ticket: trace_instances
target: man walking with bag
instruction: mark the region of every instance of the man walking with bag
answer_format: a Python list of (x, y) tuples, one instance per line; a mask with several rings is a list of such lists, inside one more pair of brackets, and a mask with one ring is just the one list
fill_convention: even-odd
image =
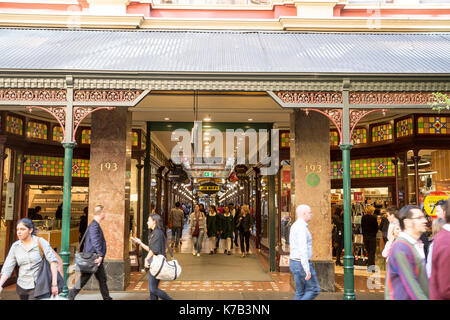
[(175, 207), (177, 208), (173, 208), (170, 213), (169, 221), (170, 221), (172, 225), (171, 230), (172, 228), (172, 238), (171, 247), (179, 248), (178, 247), (182, 235), (182, 231), (184, 226), (184, 212), (181, 208), (181, 206), (180, 202), (176, 202)]
[(311, 208), (307, 205), (301, 204), (296, 209), (296, 220), (290, 230), (290, 269), (293, 274), (295, 283), (295, 295), (294, 300), (313, 300), (320, 292), (320, 287), (314, 270), (310, 260), (312, 256), (312, 239), (311, 234), (308, 229), (308, 224), (311, 220), (312, 214)]
[[(103, 263), (106, 252), (106, 243), (100, 224), (105, 218), (106, 214), (102, 205), (97, 205), (94, 209), (94, 218), (86, 232), (84, 252), (96, 253), (98, 257), (95, 261), (98, 265), (98, 269), (94, 274), (99, 282), (100, 290), (104, 301), (105, 300), (112, 300), (109, 294), (109, 291), (107, 285), (107, 278)], [(69, 292), (68, 296), (69, 300), (74, 300), (76, 296), (86, 284), (92, 276), (92, 273), (88, 273), (82, 272), (80, 278), (75, 285)]]

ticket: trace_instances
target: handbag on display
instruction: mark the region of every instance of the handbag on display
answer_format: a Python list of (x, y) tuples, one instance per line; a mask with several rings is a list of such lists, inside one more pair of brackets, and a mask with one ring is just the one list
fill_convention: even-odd
[(167, 243), (167, 241), (164, 237), (164, 241), (167, 248), (171, 257), (170, 261), (165, 258), (162, 254), (152, 256), (152, 261), (150, 265), (150, 272), (152, 276), (159, 280), (176, 280), (180, 275), (182, 270), (180, 265), (177, 260), (174, 259), (173, 253)]
[[(35, 285), (34, 292), (34, 297), (37, 298), (44, 296), (51, 293), (52, 281), (52, 274), (50, 265), (46, 258), (40, 243), (40, 238), (38, 238), (38, 244), (41, 258), (42, 258), (40, 266), (38, 272)], [(62, 292), (64, 285), (64, 280), (61, 274), (57, 270), (57, 279), (58, 293)]]
[(88, 227), (79, 244), (77, 250), (74, 257), (75, 271), (86, 273), (94, 273), (96, 272), (98, 268), (98, 264), (94, 261), (98, 259), (98, 254), (94, 253), (86, 252), (80, 252), (81, 243), (82, 244), (89, 229), (89, 227)]

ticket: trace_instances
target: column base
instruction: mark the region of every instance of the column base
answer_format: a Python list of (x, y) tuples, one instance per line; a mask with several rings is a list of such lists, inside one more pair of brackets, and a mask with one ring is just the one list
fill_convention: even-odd
[[(107, 284), (109, 291), (125, 291), (129, 284), (130, 278), (130, 262), (121, 260), (117, 261), (109, 261), (107, 259), (104, 263), (105, 270), (107, 275)], [(95, 276), (93, 275), (83, 289), (88, 290), (99, 290), (99, 283)]]
[[(335, 292), (335, 266), (333, 261), (311, 261), (317, 277), (319, 284), (321, 292)], [(295, 290), (295, 284), (294, 279), (291, 272), (290, 281), (291, 287)]]

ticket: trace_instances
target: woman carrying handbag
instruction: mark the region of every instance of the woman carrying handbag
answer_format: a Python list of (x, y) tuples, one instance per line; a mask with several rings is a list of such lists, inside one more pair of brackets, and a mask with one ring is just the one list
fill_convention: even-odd
[[(148, 251), (147, 257), (145, 259), (145, 268), (150, 268), (151, 260), (154, 255), (162, 255), (166, 257), (165, 247), (166, 249), (165, 241), (166, 241), (162, 225), (161, 216), (157, 214), (151, 214), (148, 219), (147, 225), (151, 233), (149, 237), (149, 244), (147, 247), (139, 238), (131, 238), (136, 244), (141, 246), (144, 250)], [(172, 300), (172, 298), (164, 291), (158, 288), (160, 280), (156, 279), (149, 271), (149, 282), (150, 300), (158, 300), (158, 298), (165, 300)]]
[[(17, 236), (19, 240), (13, 243), (1, 271), (0, 284), (0, 295), (3, 289), (3, 285), (11, 275), (17, 264), (19, 271), (16, 286), (16, 290), (21, 300), (37, 300), (58, 295), (58, 259), (50, 245), (46, 240), (35, 236), (37, 230), (33, 223), (30, 219), (25, 218), (18, 221), (17, 226)], [(46, 295), (35, 296), (35, 288), (38, 275), (42, 263), (44, 263), (43, 259), (45, 259), (50, 263), (51, 275), (51, 283), (48, 284), (50, 288)]]

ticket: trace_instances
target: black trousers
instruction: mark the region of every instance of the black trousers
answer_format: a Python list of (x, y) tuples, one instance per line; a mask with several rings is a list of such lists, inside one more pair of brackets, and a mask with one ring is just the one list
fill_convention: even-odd
[[(109, 291), (107, 285), (107, 280), (106, 273), (104, 268), (103, 261), (94, 274), (97, 279), (99, 283), (100, 291), (104, 300), (112, 300), (109, 294)], [(92, 275), (91, 273), (81, 273), (81, 277), (76, 283), (74, 287), (69, 291), (68, 299), (73, 301), (76, 296), (86, 284), (88, 282)]]
[(368, 266), (375, 265), (376, 244), (376, 236), (372, 236), (364, 235), (363, 238), (364, 245), (368, 255)]
[(237, 247), (239, 245), (238, 242), (238, 238), (240, 233), (239, 229), (235, 228), (234, 233), (234, 243)]
[[(249, 245), (250, 235), (250, 231), (240, 231), (240, 244), (241, 252), (244, 253), (248, 253), (249, 251)], [(246, 250), (244, 252), (244, 239), (245, 241), (245, 248)]]
[(16, 292), (19, 296), (20, 300), (38, 300), (48, 298), (50, 298), (51, 294), (51, 293), (46, 294), (48, 295), (43, 296), (38, 299), (34, 297), (34, 288), (32, 289), (24, 289), (20, 287), (20, 286), (16, 284)]

